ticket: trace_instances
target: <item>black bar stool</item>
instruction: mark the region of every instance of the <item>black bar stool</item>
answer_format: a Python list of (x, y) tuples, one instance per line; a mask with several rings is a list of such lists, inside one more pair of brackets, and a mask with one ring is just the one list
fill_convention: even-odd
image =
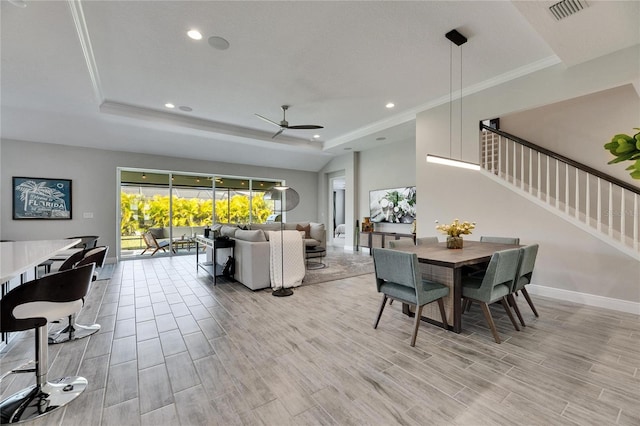
[(94, 264), (78, 268), (53, 274), (25, 283), (8, 292), (0, 301), (0, 332), (15, 332), (35, 329), (35, 368), (12, 372), (34, 372), (36, 376), (36, 384), (20, 391), (0, 402), (0, 424), (18, 423), (45, 415), (67, 404), (81, 394), (87, 386), (87, 380), (82, 377), (65, 377), (48, 382), (48, 361), (47, 322), (76, 313), (82, 308), (94, 271)]
[[(60, 330), (49, 334), (48, 339), (49, 344), (56, 344), (79, 339), (90, 336), (100, 330), (100, 324), (84, 325), (76, 323), (77, 312), (68, 316), (68, 325)], [(103, 246), (84, 250), (79, 255), (72, 256), (69, 261), (60, 266), (60, 270), (64, 270), (73, 268), (77, 268), (89, 264), (95, 264), (96, 269), (102, 268), (107, 256), (109, 246)], [(97, 280), (97, 274), (95, 271), (91, 281)]]

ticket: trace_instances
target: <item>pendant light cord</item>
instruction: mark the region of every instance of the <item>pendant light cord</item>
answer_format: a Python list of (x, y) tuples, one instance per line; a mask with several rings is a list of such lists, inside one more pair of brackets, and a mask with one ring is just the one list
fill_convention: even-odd
[(462, 153), (462, 146), (463, 137), (462, 139), (463, 129), (463, 110), (462, 106), (463, 98), (462, 87), (463, 89), (462, 82), (462, 48), (461, 46), (459, 47), (460, 51), (460, 100), (459, 104), (460, 110), (460, 160), (464, 159), (463, 158)]
[(452, 47), (453, 43), (450, 43), (450, 78), (449, 82), (450, 84), (449, 91), (450, 95), (449, 110), (449, 121), (450, 121), (449, 125), (450, 147), (449, 159), (450, 158), (452, 158)]

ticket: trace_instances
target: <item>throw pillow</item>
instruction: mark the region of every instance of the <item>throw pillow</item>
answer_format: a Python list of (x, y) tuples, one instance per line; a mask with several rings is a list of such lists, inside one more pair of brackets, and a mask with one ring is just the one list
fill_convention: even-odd
[(296, 230), (304, 232), (303, 239), (307, 239), (310, 238), (310, 233), (311, 225), (309, 224), (308, 223), (305, 227), (299, 224), (297, 225), (296, 226)]
[(233, 226), (231, 226), (223, 225), (220, 231), (221, 236), (235, 237), (235, 233), (238, 228)]
[(311, 227), (310, 232), (310, 236), (314, 239), (321, 242), (324, 241), (325, 237), (325, 228), (324, 224), (320, 223), (311, 223), (310, 226)]

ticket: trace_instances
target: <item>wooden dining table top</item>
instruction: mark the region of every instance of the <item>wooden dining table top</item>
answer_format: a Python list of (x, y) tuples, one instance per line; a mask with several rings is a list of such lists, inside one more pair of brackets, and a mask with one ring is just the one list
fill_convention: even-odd
[(401, 250), (407, 252), (416, 253), (418, 257), (419, 262), (454, 268), (488, 262), (493, 254), (498, 251), (522, 247), (519, 245), (482, 242), (476, 241), (464, 240), (464, 244), (462, 249), (448, 249), (445, 242), (434, 244), (418, 245), (410, 247), (402, 247)]

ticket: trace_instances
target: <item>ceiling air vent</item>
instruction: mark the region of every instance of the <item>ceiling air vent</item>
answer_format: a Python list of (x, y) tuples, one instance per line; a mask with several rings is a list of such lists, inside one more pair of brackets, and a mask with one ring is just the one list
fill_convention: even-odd
[(589, 5), (583, 0), (563, 0), (549, 7), (549, 9), (555, 18), (559, 20), (566, 18), (574, 14), (587, 7)]

